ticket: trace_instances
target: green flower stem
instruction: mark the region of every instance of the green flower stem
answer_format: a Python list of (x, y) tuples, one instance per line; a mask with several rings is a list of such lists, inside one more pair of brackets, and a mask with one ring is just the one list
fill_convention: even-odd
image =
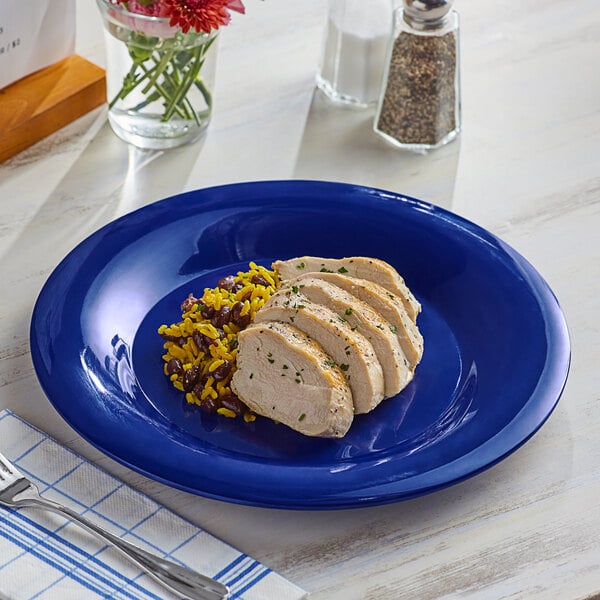
[[(187, 101), (188, 106), (182, 105), (177, 105), (175, 108), (179, 115), (190, 120), (193, 119), (196, 112), (187, 98), (183, 98)], [(171, 89), (178, 89), (181, 84), (176, 70), (173, 74), (165, 73), (163, 75), (166, 83), (168, 83)], [(173, 98), (173, 94), (165, 98), (167, 104), (170, 104)]]
[(161, 96), (159, 92), (155, 91), (144, 99), (143, 101), (139, 103), (135, 106), (130, 109), (131, 112), (138, 112), (153, 102), (159, 99)]
[[(165, 101), (166, 103), (170, 103), (172, 99), (172, 94), (167, 91), (163, 86), (157, 82), (154, 84), (154, 88)], [(185, 119), (189, 119), (190, 117), (186, 115), (184, 111), (180, 107), (176, 107), (177, 112), (179, 116)], [(163, 74), (163, 79), (167, 80), (168, 75), (165, 71)], [(158, 65), (152, 69), (148, 70), (148, 72), (154, 71), (160, 65)], [(140, 65), (142, 69), (146, 70), (146, 67), (144, 65)]]
[(201, 124), (201, 118), (199, 114), (193, 107), (189, 99), (187, 97), (183, 99), (183, 101), (184, 107), (188, 113), (192, 113), (190, 118), (194, 120), (199, 127)]
[(148, 83), (142, 91), (144, 94), (149, 92), (153, 85), (155, 85), (157, 81), (159, 76), (163, 73), (169, 63), (172, 59), (176, 51), (174, 47), (171, 47), (168, 51), (164, 53), (158, 65), (155, 67), (153, 76), (150, 79)]
[(168, 105), (162, 119), (163, 122), (167, 121), (171, 118), (179, 103), (187, 94), (191, 86), (198, 75), (204, 62), (201, 46), (193, 50), (193, 65), (184, 76), (182, 82), (171, 101)]
[[(199, 125), (210, 116), (212, 108), (212, 96), (200, 74), (208, 51), (217, 36), (212, 38), (203, 44), (190, 49), (182, 48), (177, 38), (161, 42), (161, 50), (156, 50), (157, 44), (152, 45), (152, 40), (141, 34), (137, 34), (128, 45), (129, 55), (132, 61), (131, 67), (125, 76), (120, 90), (109, 103), (109, 108), (113, 108), (118, 102), (124, 100), (136, 89), (142, 94), (142, 100), (133, 107), (123, 109), (136, 113), (153, 103), (162, 100), (165, 109), (160, 121), (166, 122), (175, 116), (188, 121), (193, 120)], [(201, 111), (196, 110), (188, 94), (193, 85), (201, 93), (207, 107)], [(164, 47), (171, 42), (170, 46)]]
[(206, 86), (202, 77), (198, 77), (194, 83), (202, 95), (209, 110), (212, 106), (212, 95)]
[[(149, 74), (149, 72), (136, 80), (137, 68), (143, 66), (138, 62), (134, 62), (124, 79), (124, 84), (119, 92), (112, 100), (109, 104), (109, 109), (113, 107), (117, 101), (123, 99), (146, 79)], [(131, 84), (127, 83), (131, 81)]]

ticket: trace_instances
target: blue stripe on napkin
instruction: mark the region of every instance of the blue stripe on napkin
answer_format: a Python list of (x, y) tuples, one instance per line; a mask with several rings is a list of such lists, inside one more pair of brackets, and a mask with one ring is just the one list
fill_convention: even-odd
[[(0, 451), (37, 484), (44, 496), (66, 505), (120, 536), (149, 551), (214, 577), (230, 587), (232, 600), (299, 600), (306, 597), (305, 592), (256, 560), (235, 549), (126, 485), (50, 438), (10, 411), (0, 411)], [(0, 507), (0, 598), (11, 600), (84, 600), (96, 598), (113, 598), (119, 600), (165, 600), (173, 596), (113, 550), (64, 518), (49, 512), (28, 508), (17, 510)]]
[[(0, 512), (0, 534), (7, 539), (64, 575), (78, 582), (87, 589), (103, 597), (117, 586), (129, 585), (139, 593), (143, 593), (154, 600), (161, 600), (160, 596), (149, 594), (132, 580), (122, 575), (103, 562), (81, 551), (75, 546), (54, 533), (45, 531), (40, 525), (18, 512), (10, 509), (13, 518), (7, 518)], [(0, 567), (2, 569), (9, 566), (20, 558), (21, 554)], [(123, 597), (135, 600), (140, 596), (128, 593)], [(81, 560), (86, 560), (86, 564), (81, 564)], [(36, 594), (30, 598), (36, 598), (40, 594)]]

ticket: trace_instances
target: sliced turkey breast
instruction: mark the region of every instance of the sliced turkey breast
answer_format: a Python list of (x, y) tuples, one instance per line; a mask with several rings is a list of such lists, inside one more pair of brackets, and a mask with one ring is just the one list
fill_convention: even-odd
[(306, 275), (288, 282), (283, 290), (292, 290), (291, 299), (296, 294), (300, 294), (315, 303), (323, 305), (334, 311), (338, 317), (346, 321), (352, 329), (364, 335), (373, 347), (376, 356), (382, 367), (384, 379), (384, 395), (388, 398), (399, 393), (413, 379), (413, 373), (410, 369), (408, 361), (404, 355), (394, 328), (367, 304), (348, 292), (322, 279)]
[(369, 412), (379, 404), (384, 396), (384, 382), (382, 368), (375, 354), (372, 346), (364, 336), (356, 331), (333, 311), (326, 307), (312, 302), (300, 294), (295, 294), (290, 290), (278, 290), (256, 314), (254, 322), (279, 321), (292, 324), (318, 343), (331, 358), (342, 370), (351, 388), (355, 414)]
[(303, 279), (314, 277), (338, 286), (369, 305), (387, 321), (395, 331), (403, 352), (409, 363), (410, 368), (413, 372), (423, 355), (423, 337), (414, 321), (410, 319), (402, 303), (397, 297), (382, 286), (370, 281), (336, 273), (308, 273), (297, 278), (297, 285), (301, 285)]
[(421, 310), (421, 306), (396, 270), (388, 263), (379, 259), (364, 257), (350, 257), (338, 259), (305, 256), (282, 261), (275, 261), (271, 267), (276, 270), (283, 281), (292, 279), (304, 273), (315, 272), (326, 272), (342, 274), (375, 282), (382, 286), (400, 298), (410, 318), (414, 321)]
[(253, 323), (238, 335), (237, 369), (232, 378), (231, 386), (240, 399), (254, 412), (278, 421), (307, 436), (330, 437), (338, 438), (344, 436), (353, 421), (354, 408), (350, 388), (341, 370), (315, 341), (295, 327), (281, 322)]

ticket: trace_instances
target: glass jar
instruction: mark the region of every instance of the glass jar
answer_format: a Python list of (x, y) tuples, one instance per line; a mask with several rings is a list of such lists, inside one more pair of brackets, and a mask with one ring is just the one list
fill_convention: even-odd
[(317, 85), (329, 99), (337, 103), (352, 105), (358, 107), (366, 107), (377, 103), (386, 58), (387, 44), (392, 28), (393, 0), (328, 0), (327, 20), (325, 28), (321, 58), (317, 78)]
[(114, 4), (107, 0), (97, 0), (105, 27), (107, 96), (109, 104), (108, 118), (112, 129), (122, 139), (138, 147), (149, 149), (162, 149), (174, 147), (197, 140), (204, 134), (209, 124), (212, 112), (212, 90), (214, 82), (216, 55), (216, 33), (208, 34), (191, 31), (184, 34), (179, 28), (170, 26), (167, 18), (152, 17), (129, 12), (121, 5)]
[(394, 34), (389, 44), (387, 64), (383, 80), (382, 91), (374, 124), (375, 132), (397, 147), (420, 152), (425, 152), (446, 144), (458, 136), (461, 126), (459, 48), (459, 15), (451, 8), (452, 0), (404, 0), (404, 6), (395, 11), (394, 22)]

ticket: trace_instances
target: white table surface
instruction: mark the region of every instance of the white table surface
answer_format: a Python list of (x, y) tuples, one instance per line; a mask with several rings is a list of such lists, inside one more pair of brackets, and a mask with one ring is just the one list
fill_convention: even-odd
[[(343, 110), (329, 104), (313, 89), (325, 13), (325, 0), (247, 0), (247, 16), (237, 16), (221, 38), (214, 118), (204, 143), (162, 153), (143, 152), (124, 145), (108, 128), (105, 109), (99, 108), (0, 166), (0, 407), (12, 410), (123, 479), (306, 588), (318, 600), (471, 598), (584, 599), (600, 593), (600, 224), (600, 3), (596, 0), (529, 0), (513, 6), (493, 0), (455, 3), (462, 17), (462, 66), (464, 130), (459, 141), (425, 157), (397, 152), (371, 133), (372, 111)], [(551, 284), (564, 310), (572, 336), (573, 360), (568, 385), (554, 414), (529, 443), (492, 469), (451, 488), (410, 501), (380, 507), (330, 512), (281, 511), (239, 506), (186, 494), (149, 480), (108, 459), (77, 436), (54, 411), (37, 382), (30, 359), (28, 329), (34, 301), (46, 277), (66, 253), (99, 226), (138, 207), (179, 192), (234, 181), (290, 178), (330, 179), (383, 187), (439, 204), (486, 227), (522, 252)], [(102, 65), (104, 61), (100, 19), (92, 0), (78, 0), (78, 52)]]

